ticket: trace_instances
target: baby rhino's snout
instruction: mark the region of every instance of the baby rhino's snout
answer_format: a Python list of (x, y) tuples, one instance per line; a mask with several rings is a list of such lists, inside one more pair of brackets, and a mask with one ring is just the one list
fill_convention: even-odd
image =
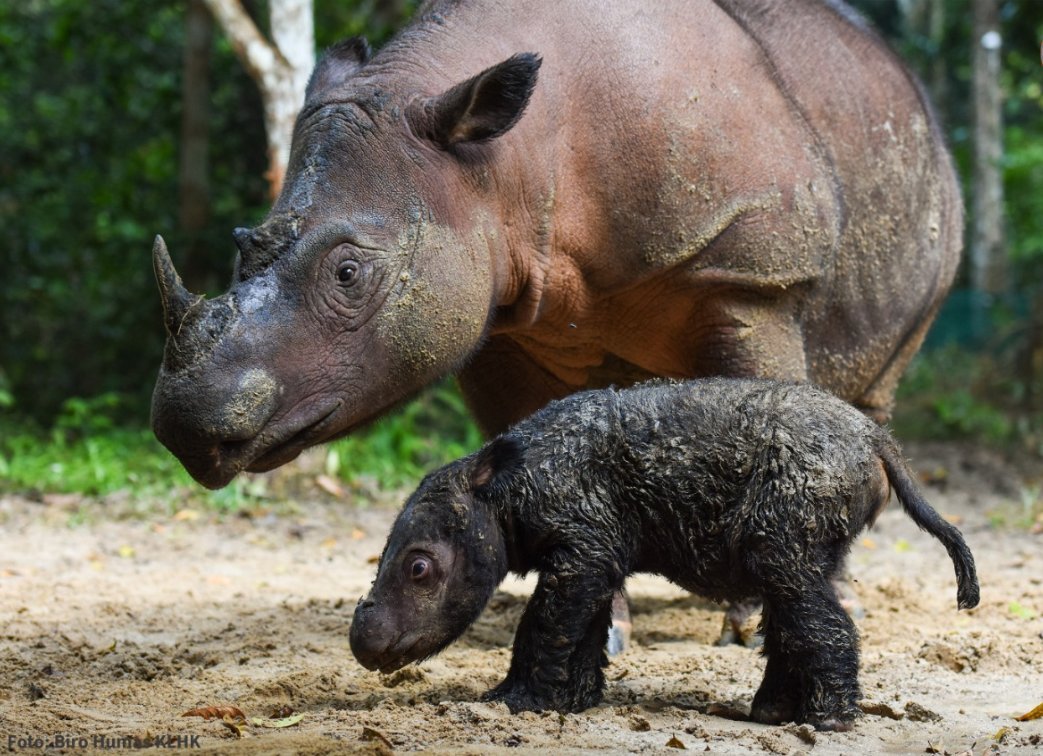
[(386, 613), (378, 611), (374, 601), (369, 599), (360, 599), (354, 613), (350, 629), (349, 640), (352, 653), (361, 665), (370, 670), (384, 669), (391, 661), (389, 653), (392, 639), (401, 634), (388, 626)]

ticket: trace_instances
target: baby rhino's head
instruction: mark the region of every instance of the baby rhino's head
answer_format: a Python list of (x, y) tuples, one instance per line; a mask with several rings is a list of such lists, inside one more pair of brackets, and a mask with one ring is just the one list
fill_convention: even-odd
[(503, 533), (492, 507), (484, 497), (521, 456), (514, 443), (499, 438), (471, 456), (450, 464), (426, 476), (398, 516), (379, 562), (377, 575), (369, 593), (356, 607), (350, 630), (350, 646), (357, 660), (368, 669), (389, 672), (436, 654), (462, 634), (479, 615), (508, 569)]

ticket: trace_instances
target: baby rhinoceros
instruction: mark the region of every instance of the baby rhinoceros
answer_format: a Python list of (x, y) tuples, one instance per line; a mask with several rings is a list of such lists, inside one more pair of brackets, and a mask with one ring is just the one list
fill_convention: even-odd
[(820, 729), (849, 729), (859, 710), (857, 630), (839, 603), (831, 582), (854, 538), (876, 518), (894, 490), (913, 522), (942, 542), (956, 568), (958, 607), (973, 608), (980, 598), (973, 558), (960, 533), (924, 501), (892, 437), (848, 404), (810, 386), (750, 380), (709, 379), (686, 382), (655, 382), (624, 390), (591, 391), (554, 402), (471, 455), (426, 476), (393, 525), (371, 593), (357, 605), (351, 629), (351, 650), (365, 667), (388, 672), (440, 652), (478, 617), (505, 573), (539, 571), (539, 582), (519, 624), (507, 678), (486, 695), (512, 710), (578, 711), (599, 703), (604, 689), (604, 648), (613, 595), (631, 572), (655, 572), (694, 593), (720, 600), (762, 599), (766, 669), (749, 716), (761, 723), (806, 722)]

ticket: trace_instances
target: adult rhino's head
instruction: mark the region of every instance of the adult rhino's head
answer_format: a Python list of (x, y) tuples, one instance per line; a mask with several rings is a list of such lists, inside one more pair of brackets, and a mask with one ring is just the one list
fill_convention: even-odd
[(186, 291), (160, 237), (152, 250), (168, 336), (164, 359), (153, 396), (152, 421), (155, 433), (200, 483), (216, 489), (244, 470), (264, 472), (295, 458), (304, 448), (345, 434), (379, 416), (464, 360), (479, 343), (494, 306), (497, 207), (486, 168), (495, 157), (497, 143), (484, 144), (512, 127), (526, 108), (540, 62), (536, 55), (517, 55), (465, 81), (427, 93), (422, 86), (399, 86), (391, 65), (368, 59), (368, 47), (353, 40), (333, 48), (315, 68), (295, 130), (287, 176), (279, 199), (260, 227), (233, 232), (239, 252), (231, 286), (225, 294), (209, 300)]

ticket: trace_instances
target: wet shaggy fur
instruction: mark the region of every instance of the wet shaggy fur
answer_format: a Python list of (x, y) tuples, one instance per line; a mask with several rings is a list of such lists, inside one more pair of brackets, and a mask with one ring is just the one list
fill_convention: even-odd
[(551, 404), (475, 453), (426, 477), (393, 526), (371, 594), (359, 604), (351, 630), (352, 650), (367, 668), (393, 669), (443, 649), (475, 619), (506, 572), (539, 571), (539, 581), (518, 628), (509, 674), (487, 697), (505, 702), (513, 710), (579, 711), (600, 702), (604, 685), (604, 646), (613, 595), (632, 572), (656, 572), (694, 593), (720, 600), (762, 599), (766, 672), (752, 705), (751, 718), (762, 723), (807, 722), (823, 729), (847, 729), (858, 713), (858, 637), (830, 585), (853, 541), (887, 503), (892, 486), (913, 522), (943, 542), (956, 568), (959, 607), (973, 607), (979, 600), (973, 558), (958, 530), (942, 519), (921, 497), (891, 435), (849, 405), (813, 387), (752, 380), (711, 379), (679, 383), (657, 382), (628, 389), (585, 392)]

